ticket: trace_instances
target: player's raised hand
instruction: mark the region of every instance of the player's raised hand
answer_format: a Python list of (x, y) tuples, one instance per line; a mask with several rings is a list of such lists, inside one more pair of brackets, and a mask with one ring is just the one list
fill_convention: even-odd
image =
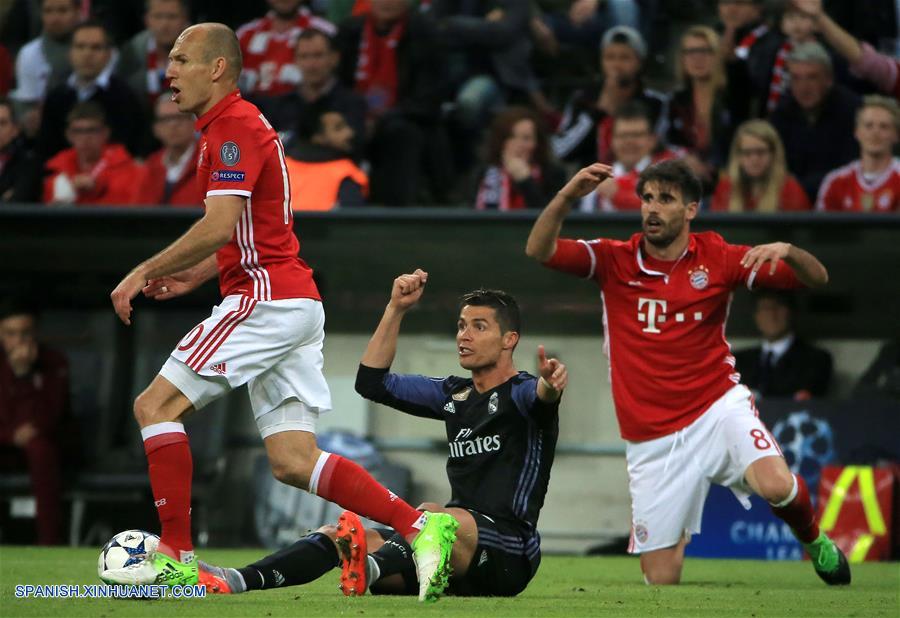
[(554, 390), (558, 392), (564, 390), (567, 384), (567, 369), (565, 365), (556, 358), (547, 358), (544, 346), (539, 344), (538, 349), (538, 371), (541, 378)]
[(612, 168), (610, 165), (595, 163), (578, 171), (560, 191), (563, 196), (571, 200), (577, 200), (587, 195), (596, 189), (599, 184), (608, 178), (613, 177)]
[(394, 280), (391, 294), (390, 305), (397, 309), (404, 311), (416, 304), (424, 291), (428, 276), (428, 273), (419, 268), (414, 273), (401, 275)]
[(133, 270), (121, 281), (111, 293), (110, 296), (116, 313), (122, 322), (127, 325), (131, 325), (130, 316), (132, 311), (131, 300), (137, 296), (147, 283), (146, 279), (138, 270)]
[(812, 17), (817, 17), (821, 15), (823, 11), (822, 0), (791, 0), (791, 4), (795, 9)]
[(774, 275), (779, 261), (787, 257), (791, 247), (789, 243), (777, 242), (763, 245), (758, 245), (752, 248), (746, 253), (742, 259), (741, 264), (744, 268), (750, 268), (754, 274), (769, 261), (770, 263), (769, 274)]
[(189, 271), (183, 271), (183, 272), (161, 277), (154, 279), (150, 279), (142, 290), (144, 295), (149, 298), (159, 301), (168, 300), (185, 294), (191, 291), (197, 287), (198, 283), (189, 275)]

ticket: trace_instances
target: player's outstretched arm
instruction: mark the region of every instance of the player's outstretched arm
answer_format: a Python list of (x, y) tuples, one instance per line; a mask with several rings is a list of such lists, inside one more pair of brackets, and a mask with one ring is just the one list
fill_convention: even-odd
[(540, 376), (537, 385), (537, 397), (542, 401), (549, 403), (557, 401), (560, 397), (567, 384), (567, 367), (557, 359), (546, 357), (544, 346), (540, 345), (538, 348), (538, 370)]
[(178, 273), (149, 280), (147, 284), (142, 291), (146, 297), (160, 301), (166, 300), (187, 294), (217, 275), (217, 265), (215, 253), (194, 266)]
[(556, 195), (544, 209), (536, 221), (530, 233), (526, 246), (526, 254), (540, 262), (545, 262), (552, 258), (556, 249), (556, 242), (559, 237), (563, 221), (576, 202), (596, 189), (599, 184), (612, 176), (612, 168), (608, 165), (595, 163), (578, 171)]
[(742, 258), (741, 265), (755, 273), (769, 261), (769, 275), (774, 274), (779, 260), (784, 260), (791, 268), (799, 280), (808, 287), (817, 287), (824, 286), (829, 280), (827, 269), (816, 257), (806, 251), (788, 243), (777, 242), (753, 247)]
[(424, 290), (429, 273), (417, 268), (414, 273), (401, 275), (394, 280), (390, 299), (381, 320), (376, 329), (361, 359), (361, 364), (367, 367), (385, 369), (390, 367), (394, 359), (401, 322), (406, 312), (419, 301)]
[(126, 325), (130, 325), (131, 301), (147, 284), (149, 280), (179, 272), (194, 266), (211, 256), (231, 239), (246, 202), (246, 198), (230, 195), (210, 197), (206, 199), (206, 214), (183, 235), (169, 246), (136, 267), (120, 282), (110, 295), (117, 315)]

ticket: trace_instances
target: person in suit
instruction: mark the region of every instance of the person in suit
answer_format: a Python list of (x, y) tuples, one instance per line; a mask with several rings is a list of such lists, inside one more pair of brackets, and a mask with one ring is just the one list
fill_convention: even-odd
[(754, 320), (763, 340), (760, 346), (735, 352), (737, 370), (741, 375), (742, 382), (751, 388), (759, 398), (774, 397), (787, 397), (799, 401), (826, 395), (830, 384), (833, 361), (830, 353), (806, 342), (794, 332), (794, 318), (796, 311), (795, 298), (787, 292), (766, 290), (757, 293), (754, 315)]

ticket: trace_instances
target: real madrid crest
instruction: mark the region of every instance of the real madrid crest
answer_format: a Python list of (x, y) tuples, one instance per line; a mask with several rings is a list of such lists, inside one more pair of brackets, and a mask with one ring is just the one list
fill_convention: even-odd
[(691, 286), (695, 289), (700, 290), (705, 289), (709, 283), (709, 270), (703, 265), (701, 265), (696, 268), (689, 271), (689, 278)]
[(498, 411), (499, 407), (499, 398), (497, 392), (494, 392), (489, 399), (488, 408), (488, 414), (494, 414)]

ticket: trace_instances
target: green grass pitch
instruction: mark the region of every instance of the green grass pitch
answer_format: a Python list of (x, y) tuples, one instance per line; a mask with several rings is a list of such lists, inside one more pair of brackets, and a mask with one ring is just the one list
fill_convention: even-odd
[[(409, 597), (380, 597), (344, 598), (337, 589), (337, 571), (307, 586), (230, 596), (215, 596), (194, 600), (14, 599), (15, 584), (97, 584), (95, 549), (0, 547), (0, 617), (37, 616), (111, 618), (115, 616), (214, 616), (218, 618), (230, 616), (339, 616), (356, 617), (385, 616), (464, 616), (471, 618), (502, 616), (782, 616), (900, 617), (900, 565), (896, 563), (870, 563), (854, 566), (852, 586), (828, 589), (814, 574), (808, 562), (766, 562), (687, 559), (682, 586), (675, 587), (649, 587), (642, 583), (636, 558), (546, 556), (535, 579), (521, 596), (511, 599), (446, 598), (426, 607)], [(200, 551), (202, 558), (222, 565), (241, 566), (264, 555), (261, 550), (207, 550)]]

